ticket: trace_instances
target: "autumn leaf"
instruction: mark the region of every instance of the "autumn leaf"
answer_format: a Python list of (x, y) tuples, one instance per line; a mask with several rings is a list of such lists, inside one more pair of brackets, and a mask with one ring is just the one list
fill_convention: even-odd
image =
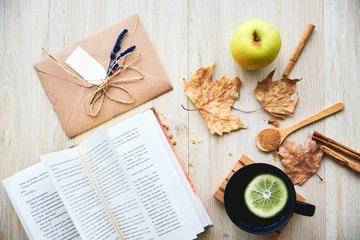
[[(282, 159), (281, 161), (285, 168), (284, 172), (287, 174), (294, 184), (298, 184), (301, 185), (315, 173), (319, 167), (320, 163), (323, 153), (320, 149), (316, 142), (311, 139), (311, 135), (307, 139), (304, 148), (301, 144), (297, 144), (294, 142), (284, 141), (280, 146), (278, 152)], [(319, 174), (318, 177), (322, 180)]]
[(213, 69), (215, 62), (203, 66), (190, 76), (190, 80), (186, 81), (184, 78), (184, 91), (196, 107), (201, 113), (206, 125), (212, 134), (216, 133), (220, 135), (224, 132), (228, 132), (245, 127), (238, 117), (231, 112), (231, 107), (239, 97), (239, 90), (242, 83), (238, 77), (225, 78), (224, 76), (213, 82), (212, 77)]
[(261, 107), (268, 111), (271, 114), (277, 117), (283, 118), (294, 113), (294, 109), (296, 105), (299, 98), (298, 94), (296, 94), (295, 100), (291, 100), (291, 96), (295, 91), (296, 87), (296, 83), (302, 79), (293, 79), (285, 78), (275, 81), (271, 81), (275, 71), (274, 69), (267, 77), (267, 78), (260, 82), (258, 82), (257, 86), (254, 90), (255, 95), (261, 105)]

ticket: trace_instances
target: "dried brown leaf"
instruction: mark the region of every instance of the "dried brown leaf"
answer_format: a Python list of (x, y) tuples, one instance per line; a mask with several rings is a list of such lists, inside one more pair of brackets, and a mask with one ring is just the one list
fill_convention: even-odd
[(215, 62), (203, 66), (190, 76), (190, 80), (186, 81), (184, 78), (184, 91), (185, 93), (201, 113), (205, 123), (212, 134), (216, 133), (220, 135), (224, 132), (228, 132), (245, 127), (238, 117), (231, 112), (231, 107), (239, 97), (239, 90), (242, 83), (238, 77), (225, 78), (224, 76), (213, 82), (212, 77), (213, 69)]
[(298, 94), (296, 94), (295, 100), (291, 100), (291, 96), (295, 91), (296, 87), (296, 83), (302, 79), (293, 79), (285, 78), (275, 81), (271, 81), (275, 71), (274, 69), (262, 82), (258, 82), (257, 86), (254, 90), (255, 95), (262, 107), (274, 116), (278, 117), (283, 118), (294, 113), (294, 109), (296, 105), (299, 98)]
[(320, 149), (316, 142), (311, 139), (311, 135), (307, 139), (304, 147), (300, 144), (296, 144), (296, 142), (285, 141), (280, 145), (279, 150), (279, 154), (282, 159), (281, 161), (285, 168), (284, 172), (289, 176), (293, 183), (301, 185), (314, 174), (317, 170), (320, 164), (323, 153)]

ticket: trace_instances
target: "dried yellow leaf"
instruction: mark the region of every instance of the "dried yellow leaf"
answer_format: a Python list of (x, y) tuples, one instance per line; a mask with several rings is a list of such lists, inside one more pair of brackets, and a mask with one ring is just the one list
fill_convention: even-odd
[(271, 81), (275, 71), (274, 69), (267, 77), (267, 78), (260, 82), (258, 82), (257, 86), (254, 90), (255, 95), (257, 99), (260, 103), (262, 108), (266, 110), (274, 116), (278, 117), (283, 118), (294, 113), (294, 109), (296, 105), (299, 98), (298, 94), (296, 95), (295, 100), (291, 100), (291, 95), (295, 92), (296, 88), (296, 83), (302, 79), (293, 79), (285, 78), (275, 81)]
[(201, 113), (206, 125), (212, 134), (216, 133), (220, 135), (224, 132), (228, 132), (245, 127), (238, 117), (231, 112), (231, 107), (239, 97), (239, 90), (242, 83), (238, 77), (225, 78), (224, 76), (215, 81), (212, 81), (213, 68), (215, 63), (215, 62), (203, 66), (190, 76), (190, 80), (186, 81), (184, 78), (184, 91), (185, 93)]

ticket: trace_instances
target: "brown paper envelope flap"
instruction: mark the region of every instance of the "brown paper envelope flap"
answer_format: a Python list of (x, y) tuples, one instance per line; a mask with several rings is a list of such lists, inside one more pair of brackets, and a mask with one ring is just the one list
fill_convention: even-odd
[[(119, 34), (125, 28), (129, 30), (125, 36), (121, 44), (121, 52), (135, 44), (136, 46), (135, 51), (141, 53), (141, 59), (133, 65), (140, 70), (144, 75), (144, 79), (137, 82), (125, 83), (121, 84), (128, 89), (133, 95), (136, 101), (132, 104), (123, 104), (112, 101), (106, 97), (100, 112), (96, 117), (89, 116), (84, 110), (84, 99), (91, 93), (96, 90), (96, 87), (89, 88), (78, 84), (72, 80), (68, 81), (63, 81), (70, 79), (68, 74), (66, 73), (49, 59), (47, 57), (34, 65), (36, 69), (40, 79), (52, 103), (62, 125), (66, 133), (69, 137), (73, 137), (116, 116), (158, 96), (172, 89), (172, 87), (166, 73), (136, 13), (135, 14), (118, 23), (71, 46), (53, 54), (60, 62), (64, 63), (65, 59), (74, 51), (77, 46), (81, 46), (86, 51), (107, 69), (110, 58), (110, 53)], [(126, 70), (112, 79), (132, 77), (139, 75), (130, 70)], [(110, 88), (109, 91), (117, 97), (124, 95), (121, 91), (114, 90)], [(53, 74), (53, 72), (58, 73), (60, 75)]]
[(68, 124), (74, 111), (76, 108), (76, 103), (80, 101), (81, 94), (78, 94), (85, 90), (92, 91), (89, 89), (81, 86), (68, 81), (65, 81), (56, 77), (42, 73), (43, 72), (38, 72), (38, 75), (55, 110), (63, 129), (67, 132)]
[[(134, 31), (133, 37), (130, 43), (125, 46), (129, 46), (136, 45), (135, 51), (141, 53), (142, 59), (136, 63), (136, 67), (140, 69), (144, 73), (168, 80), (168, 77), (152, 44), (142, 24), (137, 15), (136, 14), (137, 19), (138, 19), (135, 32)], [(128, 59), (126, 59), (124, 64), (128, 63)]]

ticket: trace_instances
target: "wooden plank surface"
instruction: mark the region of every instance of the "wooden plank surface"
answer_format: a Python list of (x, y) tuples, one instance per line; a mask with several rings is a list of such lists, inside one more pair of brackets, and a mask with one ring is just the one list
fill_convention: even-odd
[[(214, 80), (222, 76), (238, 76), (243, 82), (240, 92), (240, 97), (234, 106), (247, 110), (259, 108), (259, 104), (252, 91), (257, 82), (265, 78), (269, 72), (276, 68), (274, 79), (280, 78), (307, 24), (312, 23), (316, 28), (289, 77), (303, 79), (297, 86), (300, 97), (294, 116), (280, 121), (281, 127), (287, 127), (340, 100), (345, 104), (345, 110), (291, 134), (288, 140), (304, 143), (308, 134), (316, 130), (356, 150), (360, 149), (359, 95), (360, 33), (360, 2), (353, 0), (342, 1), (330, 0), (311, 1), (239, 0), (217, 1), (213, 0), (107, 1), (83, 1), (1, 0), (0, 8), (0, 180), (4, 179), (39, 161), (39, 155), (70, 147), (79, 143), (96, 130), (91, 130), (72, 139), (67, 138), (31, 64), (43, 57), (39, 47), (44, 47), (52, 52), (74, 43), (117, 22), (137, 11), (175, 89), (102, 125), (109, 127), (153, 106), (161, 113), (162, 120), (170, 126), (170, 132), (177, 142), (176, 149), (185, 166), (192, 162), (193, 167), (188, 167), (189, 174), (214, 224), (199, 239), (260, 239), (264, 238), (246, 233), (234, 226), (228, 218), (221, 203), (211, 195), (237, 159), (244, 153), (254, 159), (281, 167), (279, 161), (274, 161), (272, 155), (257, 151), (255, 143), (256, 133), (269, 126), (266, 122), (270, 115), (263, 111), (248, 114), (235, 112), (248, 128), (221, 136), (211, 135), (205, 126), (199, 112), (185, 112), (179, 105), (193, 107), (183, 92), (182, 80), (202, 65), (216, 60)], [(317, 177), (312, 177), (302, 186), (295, 186), (298, 192), (317, 207), (314, 218), (295, 216), (278, 239), (360, 239), (360, 175), (336, 163), (325, 156), (317, 173), (325, 179), (322, 183)], [(259, 18), (269, 22), (277, 28), (282, 38), (282, 48), (276, 60), (269, 66), (257, 71), (247, 71), (234, 64), (229, 48), (230, 40), (235, 29), (243, 22), (253, 18)], [(25, 233), (2, 186), (0, 191), (0, 239), (26, 239)]]

